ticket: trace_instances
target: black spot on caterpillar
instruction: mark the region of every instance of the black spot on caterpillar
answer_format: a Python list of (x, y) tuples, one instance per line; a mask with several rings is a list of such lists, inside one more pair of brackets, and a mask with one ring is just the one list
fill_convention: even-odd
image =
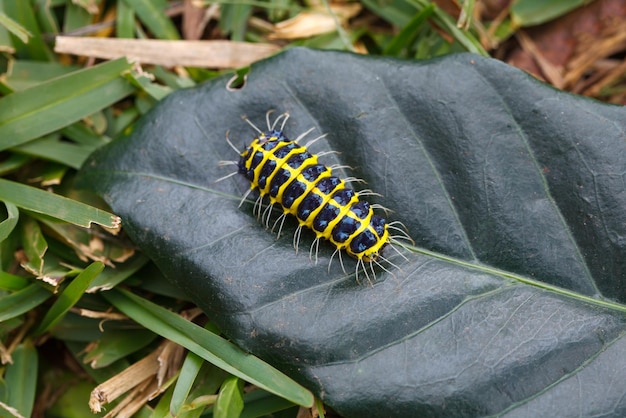
[[(394, 246), (399, 238), (412, 241), (399, 222), (387, 223), (384, 218), (374, 213), (375, 208), (384, 208), (361, 199), (364, 195), (378, 195), (370, 190), (355, 191), (346, 184), (361, 180), (353, 178), (340, 179), (331, 172), (340, 167), (328, 167), (318, 162), (318, 157), (324, 153), (312, 154), (307, 150), (311, 144), (327, 135), (319, 136), (303, 146), (297, 143), (314, 129), (308, 130), (294, 140), (288, 139), (283, 130), (290, 114), (283, 113), (270, 123), (271, 110), (266, 113), (267, 131), (262, 131), (246, 118), (243, 119), (259, 134), (241, 153), (227, 138), (227, 142), (240, 156), (239, 161), (221, 161), (220, 165), (235, 165), (239, 170), (217, 180), (222, 180), (238, 173), (242, 174), (250, 181), (250, 187), (241, 200), (240, 206), (252, 191), (257, 190), (259, 195), (254, 207), (254, 212), (268, 227), (273, 206), (279, 206), (283, 213), (274, 223), (272, 230), (279, 224), (278, 237), (281, 232), (286, 215), (294, 215), (300, 223), (294, 234), (294, 246), (297, 252), (302, 228), (306, 227), (314, 232), (316, 237), (311, 246), (310, 255), (315, 250), (316, 261), (319, 242), (322, 238), (332, 243), (335, 249), (330, 261), (338, 254), (342, 268), (345, 273), (341, 251), (345, 252), (357, 260), (355, 275), (358, 283), (359, 270), (363, 271), (371, 284), (367, 266), (375, 279), (374, 264), (391, 274), (380, 262), (385, 262), (397, 268), (381, 254), (385, 248), (390, 247), (404, 257)], [(266, 197), (270, 203), (263, 209), (263, 201)], [(392, 230), (399, 235), (390, 235)]]

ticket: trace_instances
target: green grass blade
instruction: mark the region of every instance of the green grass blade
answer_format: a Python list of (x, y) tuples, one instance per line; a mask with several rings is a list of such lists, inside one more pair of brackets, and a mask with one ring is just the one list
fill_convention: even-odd
[(234, 376), (231, 376), (224, 381), (220, 389), (218, 397), (214, 407), (213, 414), (214, 418), (239, 418), (244, 405), (243, 400), (243, 382), (238, 378)]
[(116, 5), (117, 5), (116, 12), (116, 38), (134, 38), (134, 29), (135, 21), (134, 23), (135, 14), (132, 8), (129, 7), (124, 0), (117, 0)]
[(183, 346), (218, 367), (266, 390), (300, 405), (311, 407), (313, 403), (313, 397), (310, 391), (302, 387), (290, 378), (263, 361), (245, 352), (230, 342), (198, 326), (163, 308), (133, 294), (125, 291), (115, 289), (112, 291), (103, 293), (103, 296), (119, 310), (143, 326)]
[(115, 229), (119, 228), (121, 222), (119, 217), (102, 210), (65, 197), (44, 191), (39, 189), (3, 179), (0, 179), (0, 201), (9, 202), (20, 208), (45, 215), (87, 228), (91, 226), (92, 223), (96, 223), (108, 228)]
[(244, 402), (244, 408), (239, 418), (254, 418), (262, 416), (270, 416), (280, 411), (294, 407), (295, 405), (287, 400), (261, 390), (257, 390), (245, 394), (243, 398)]
[(40, 335), (61, 320), (66, 313), (74, 306), (83, 295), (85, 291), (89, 286), (92, 281), (104, 268), (104, 264), (100, 262), (94, 262), (81, 272), (61, 293), (46, 314), (40, 323), (39, 327), (34, 331), (35, 335)]
[(61, 5), (57, 3), (61, 0), (35, 0), (30, 3), (32, 3), (37, 20), (40, 25), (41, 31), (48, 34), (58, 34), (59, 30), (58, 17), (55, 13), (55, 8)]
[(103, 145), (109, 141), (97, 133), (92, 129), (81, 122), (80, 122), (69, 125), (61, 130), (62, 135), (81, 145), (89, 147), (93, 149)]
[(251, 5), (240, 2), (234, 2), (229, 4), (225, 3), (221, 5), (221, 16), (219, 22), (220, 29), (226, 33), (231, 33), (230, 39), (234, 41), (245, 41), (245, 35), (248, 19), (252, 11)]
[(65, 11), (65, 16), (63, 20), (64, 24), (63, 31), (67, 33), (77, 29), (79, 29), (90, 24), (92, 20), (92, 17), (86, 9), (77, 5), (75, 1), (71, 3), (66, 4)]
[(379, 2), (378, 0), (363, 0), (362, 3), (375, 14), (392, 24), (400, 28), (405, 26), (417, 11), (416, 6), (410, 3), (406, 0), (391, 0), (383, 2)]
[(23, 277), (15, 275), (2, 271), (0, 271), (0, 290), (10, 291), (12, 292), (22, 290), (30, 284), (29, 280)]
[(28, 261), (26, 262), (22, 262), (22, 267), (37, 277), (43, 276), (44, 264), (44, 256), (48, 248), (48, 244), (44, 236), (38, 223), (33, 218), (26, 216), (21, 223), (21, 239), (24, 253)]
[(512, 2), (510, 11), (513, 23), (516, 27), (521, 27), (535, 25), (550, 21), (568, 12), (591, 2), (591, 0), (551, 0), (547, 1), (543, 0), (518, 0)]
[(0, 12), (0, 24), (24, 43), (27, 43), (29, 38), (33, 35), (17, 22), (11, 18), (1, 11)]
[(131, 333), (125, 330), (118, 330), (106, 331), (85, 356), (82, 362), (89, 362), (91, 367), (95, 369), (106, 367), (123, 358), (145, 347), (155, 339), (157, 335), (146, 329), (135, 330)]
[(165, 86), (152, 82), (148, 77), (144, 75), (140, 75), (133, 73), (127, 73), (126, 78), (135, 86), (141, 89), (151, 97), (157, 101), (160, 101), (170, 93), (171, 93), (172, 89), (167, 86)]
[(182, 367), (173, 392), (170, 404), (170, 414), (173, 416), (177, 416), (181, 413), (181, 408), (184, 404), (190, 392), (194, 382), (204, 362), (204, 360), (199, 356), (192, 352), (188, 352)]
[(7, 158), (0, 163), (0, 176), (6, 175), (11, 172), (17, 171), (21, 167), (22, 167), (29, 162), (31, 158), (25, 155), (13, 154), (9, 154)]
[(49, 298), (53, 294), (37, 283), (34, 283), (21, 290), (5, 296), (0, 297), (0, 322), (12, 318), (16, 317), (35, 308)]
[(0, 222), (0, 242), (5, 240), (10, 234), (14, 229), (19, 219), (19, 212), (16, 206), (9, 202), (3, 202), (6, 208), (7, 214), (7, 218)]
[(31, 36), (29, 37), (28, 42), (24, 42), (14, 35), (13, 41), (16, 51), (17, 56), (21, 58), (26, 58), (44, 61), (52, 60), (54, 56), (44, 41), (32, 6), (30, 1), (3, 1), (2, 6), (7, 16), (20, 24), (23, 28), (29, 32)]
[(0, 151), (16, 146), (71, 124), (104, 108), (132, 93), (135, 89), (120, 75), (131, 68), (125, 57), (87, 69), (81, 70), (47, 81), (25, 90), (11, 94), (0, 99)]
[(390, 55), (392, 56), (399, 55), (404, 48), (408, 48), (415, 38), (419, 29), (432, 15), (435, 9), (435, 4), (431, 4), (426, 7), (414, 15), (412, 19), (402, 29), (385, 48), (384, 55)]
[(127, 5), (132, 8), (138, 17), (155, 36), (160, 39), (177, 40), (181, 38), (171, 20), (166, 15), (163, 9), (159, 7), (160, 2), (152, 0), (124, 0)]
[(35, 399), (38, 369), (38, 358), (37, 351), (31, 341), (28, 340), (16, 347), (12, 354), (13, 363), (6, 366), (5, 380), (7, 385), (7, 404), (12, 407), (18, 410), (21, 415), (29, 418), (32, 414)]
[(63, 65), (55, 62), (48, 62), (28, 60), (15, 60), (11, 62), (4, 79), (0, 80), (2, 82), (13, 91), (22, 91), (41, 83), (70, 73), (79, 70), (79, 67), (67, 65)]
[[(489, 57), (489, 55), (476, 38), (470, 33), (466, 31), (463, 31), (457, 27), (456, 22), (444, 11), (438, 7), (435, 7), (434, 14), (434, 21), (446, 29), (455, 39), (458, 42), (470, 52)], [(419, 9), (423, 9), (429, 6), (431, 3), (426, 0), (409, 0), (410, 2), (415, 4)]]
[(46, 160), (60, 163), (66, 165), (75, 169), (79, 169), (90, 154), (94, 151), (95, 147), (74, 144), (66, 141), (61, 140), (58, 136), (53, 134), (42, 137), (12, 148), (12, 150), (18, 153)]
[(121, 283), (147, 264), (148, 258), (140, 254), (134, 256), (129, 260), (116, 266), (116, 268), (105, 269), (90, 285), (86, 292), (89, 293), (94, 293), (103, 290), (110, 290)]

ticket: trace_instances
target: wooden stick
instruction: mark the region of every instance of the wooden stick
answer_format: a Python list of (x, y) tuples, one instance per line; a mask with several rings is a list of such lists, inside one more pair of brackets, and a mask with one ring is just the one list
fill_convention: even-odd
[(179, 41), (144, 39), (125, 39), (57, 36), (56, 39), (55, 52), (107, 59), (114, 59), (125, 56), (130, 60), (145, 64), (155, 64), (167, 67), (184, 66), (214, 68), (218, 69), (243, 67), (278, 52), (280, 48), (274, 44), (251, 43), (216, 40), (210, 41)]

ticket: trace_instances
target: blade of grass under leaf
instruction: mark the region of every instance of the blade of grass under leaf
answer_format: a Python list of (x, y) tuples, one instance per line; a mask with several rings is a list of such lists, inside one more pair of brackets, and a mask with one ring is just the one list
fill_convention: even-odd
[(89, 155), (93, 152), (95, 148), (75, 144), (61, 140), (58, 135), (52, 134), (37, 139), (13, 148), (12, 150), (18, 153), (46, 160), (60, 163), (76, 169), (80, 168)]
[(125, 330), (114, 330), (104, 332), (95, 344), (90, 349), (83, 359), (84, 362), (89, 362), (93, 369), (106, 367), (119, 360), (125, 358), (150, 344), (158, 335), (146, 329), (141, 329), (135, 330), (131, 333)]
[(20, 208), (45, 215), (87, 228), (91, 226), (92, 223), (96, 223), (110, 229), (115, 230), (119, 228), (121, 223), (120, 218), (112, 214), (102, 210), (65, 197), (44, 191), (39, 189), (3, 179), (0, 179), (0, 201), (9, 202)]
[(0, 222), (0, 242), (5, 240), (14, 229), (19, 219), (19, 212), (17, 207), (13, 204), (9, 202), (3, 202), (6, 208), (7, 214), (7, 218)]
[(124, 57), (91, 68), (77, 71), (39, 84), (31, 88), (11, 94), (0, 99), (0, 106), (3, 110), (0, 115), (0, 150), (11, 148), (69, 125), (106, 107), (132, 93), (136, 89), (120, 75), (132, 67)]
[(66, 313), (75, 305), (82, 296), (92, 281), (104, 268), (104, 264), (100, 262), (94, 262), (82, 271), (61, 293), (46, 314), (40, 323), (39, 327), (35, 331), (35, 335), (40, 335), (61, 320)]
[(245, 394), (243, 398), (244, 402), (244, 408), (239, 418), (253, 418), (263, 416), (271, 415), (283, 410), (294, 407), (295, 405), (287, 400), (261, 390), (256, 390)]
[(313, 403), (313, 395), (286, 375), (254, 356), (245, 352), (230, 342), (196, 325), (165, 309), (129, 292), (115, 289), (102, 295), (119, 310), (140, 324), (170, 340), (187, 348), (211, 363), (226, 371), (266, 390), (300, 405), (310, 407)]
[(32, 416), (36, 392), (38, 368), (38, 356), (37, 351), (30, 340), (27, 340), (15, 348), (11, 355), (13, 360), (12, 364), (7, 365), (5, 376), (5, 381), (7, 386), (6, 403), (10, 406), (17, 409), (22, 416), (27, 417)]
[(94, 279), (85, 293), (95, 293), (99, 291), (112, 289), (131, 276), (148, 263), (148, 258), (140, 254), (134, 256), (129, 260), (116, 266), (116, 268), (106, 269)]
[(12, 318), (16, 317), (35, 308), (49, 298), (53, 294), (37, 283), (33, 283), (23, 289), (0, 298), (0, 322)]
[(7, 291), (18, 291), (23, 289), (29, 285), (30, 281), (23, 277), (15, 275), (2, 271), (0, 271), (0, 289)]

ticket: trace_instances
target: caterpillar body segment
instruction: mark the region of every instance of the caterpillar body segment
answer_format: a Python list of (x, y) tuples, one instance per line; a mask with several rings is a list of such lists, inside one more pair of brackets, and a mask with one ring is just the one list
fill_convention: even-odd
[[(316, 260), (319, 240), (324, 239), (329, 241), (337, 248), (333, 255), (338, 254), (343, 269), (341, 250), (357, 259), (356, 276), (361, 269), (371, 283), (367, 263), (375, 279), (373, 263), (388, 271), (378, 260), (389, 261), (382, 257), (382, 250), (395, 240), (385, 219), (374, 213), (374, 207), (381, 207), (360, 199), (365, 194), (377, 194), (371, 191), (357, 192), (347, 186), (347, 182), (360, 181), (354, 178), (341, 179), (333, 174), (333, 168), (319, 163), (317, 155), (310, 153), (306, 147), (297, 142), (313, 130), (306, 131), (295, 140), (289, 140), (282, 130), (289, 116), (287, 112), (277, 117), (272, 124), (269, 118), (271, 111), (266, 114), (267, 130), (262, 131), (246, 118), (243, 118), (258, 134), (242, 152), (236, 164), (239, 172), (250, 181), (250, 188), (244, 197), (254, 190), (258, 191), (259, 197), (255, 206), (255, 211), (268, 227), (272, 207), (279, 206), (284, 213), (274, 222), (273, 229), (279, 223), (279, 236), (286, 215), (293, 215), (298, 219), (299, 226), (294, 235), (294, 245), (297, 251), (301, 228), (305, 227), (313, 231), (317, 237), (311, 246), (310, 254), (315, 248)], [(262, 203), (265, 198), (270, 204), (263, 210)], [(397, 238), (411, 239), (403, 232)], [(309, 145), (316, 141), (319, 137), (309, 141)], [(235, 148), (227, 137), (229, 144)]]

